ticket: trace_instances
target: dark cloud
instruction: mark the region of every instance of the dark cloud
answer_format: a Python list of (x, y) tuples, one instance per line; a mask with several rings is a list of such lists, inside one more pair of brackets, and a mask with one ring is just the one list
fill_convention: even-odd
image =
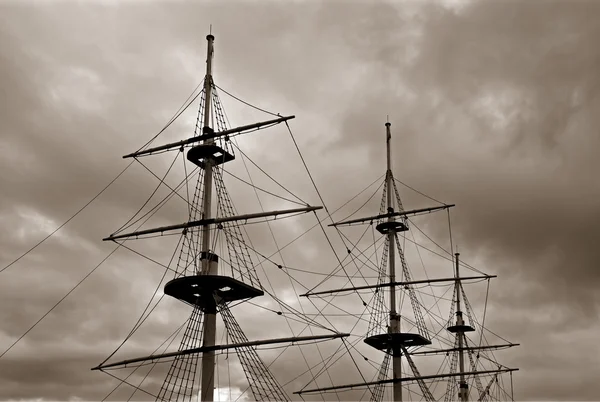
[[(0, 91), (5, 95), (0, 110), (0, 176), (4, 191), (0, 194), (1, 248), (0, 260), (4, 266), (70, 216), (127, 165), (119, 157), (138, 148), (162, 127), (202, 78), (205, 55), (205, 36), (210, 23), (216, 36), (215, 69), (217, 85), (265, 109), (299, 116), (290, 125), (328, 208), (334, 209), (384, 173), (384, 125), (387, 115), (392, 123), (394, 168), (399, 179), (440, 200), (458, 204), (453, 213), (453, 235), (466, 261), (500, 277), (492, 286), (487, 324), (496, 332), (524, 346), (506, 354), (505, 364), (523, 368), (514, 380), (518, 399), (591, 399), (596, 395), (592, 333), (597, 330), (597, 248), (600, 186), (596, 183), (600, 68), (598, 5), (593, 2), (491, 2), (466, 3), (458, 6), (412, 3), (279, 5), (274, 3), (101, 5), (2, 6), (0, 30)], [(3, 398), (93, 399), (104, 397), (117, 382), (88, 369), (103, 360), (126, 336), (161, 280), (161, 268), (124, 250), (114, 256), (0, 361)], [(0, 345), (5, 349), (111, 251), (111, 246), (99, 241), (133, 215), (158, 182), (137, 164), (87, 210), (37, 250), (1, 274)], [(246, 154), (310, 204), (320, 203), (304, 171), (286, 130), (281, 127), (238, 139)], [(157, 308), (156, 320), (149, 320), (113, 359), (151, 353), (190, 313), (184, 306), (170, 300)], [(274, 259), (294, 268), (326, 273), (338, 263), (318, 227)], [(292, 347), (272, 367), (291, 392), (309, 383), (309, 375), (291, 381), (302, 371), (336, 349), (339, 342), (309, 348), (304, 356)], [(241, 306), (233, 310), (250, 339), (278, 336), (290, 335), (287, 321), (273, 312)], [(323, 302), (298, 304), (295, 294), (307, 290), (268, 261), (259, 271), (281, 298), (312, 315)], [(284, 245), (316, 222), (308, 217), (273, 224), (278, 246)], [(233, 126), (269, 118), (220, 93)], [(166, 264), (175, 244), (174, 240), (131, 245)], [(184, 203), (174, 200), (149, 223), (159, 225), (186, 220)], [(259, 210), (255, 197), (232, 179), (230, 190), (241, 213)], [(190, 134), (195, 123), (195, 106), (161, 138), (160, 143)], [(269, 229), (249, 226), (255, 247), (268, 256), (277, 250)], [(335, 383), (362, 380), (348, 357), (331, 372)], [(430, 220), (414, 220), (419, 227), (444, 239), (448, 227)], [(406, 209), (434, 203), (400, 187)], [(289, 270), (306, 288), (316, 286), (323, 277)], [(363, 312), (359, 297), (339, 298), (343, 311)], [(158, 389), (168, 364), (147, 378), (150, 389)], [(250, 166), (256, 184), (285, 194)], [(171, 161), (168, 156), (150, 163), (154, 171), (164, 173)], [(289, 203), (262, 196), (265, 209), (288, 207)], [(485, 302), (485, 290), (477, 287), (471, 300), (475, 306)], [(330, 236), (341, 260), (346, 256), (341, 239)], [(331, 315), (331, 323), (347, 328), (354, 322)], [(174, 186), (183, 172), (179, 162), (168, 182)], [(376, 354), (369, 363), (354, 353), (361, 368), (381, 362)], [(343, 286), (348, 281), (336, 277), (321, 287)], [(260, 354), (270, 363), (280, 350), (264, 350)], [(432, 272), (448, 275), (449, 266), (435, 263)], [(246, 389), (241, 375), (232, 375), (234, 388)], [(364, 202), (365, 198), (335, 215), (340, 218)], [(248, 177), (241, 163), (231, 171), (244, 178)], [(266, 308), (281, 310), (276, 302), (264, 300)], [(374, 213), (379, 206), (379, 194), (369, 204)], [(330, 379), (321, 375), (319, 385), (330, 385)], [(354, 274), (361, 265), (350, 265), (347, 272)], [(297, 333), (304, 326), (293, 322), (292, 330)], [(128, 398), (130, 389), (112, 397)], [(361, 341), (357, 349), (367, 355)]]

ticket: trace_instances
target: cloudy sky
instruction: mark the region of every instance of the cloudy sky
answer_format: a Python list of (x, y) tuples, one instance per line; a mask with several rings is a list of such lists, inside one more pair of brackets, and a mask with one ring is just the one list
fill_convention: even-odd
[[(454, 240), (466, 260), (485, 272), (500, 276), (491, 285), (489, 326), (520, 346), (501, 362), (521, 369), (515, 377), (515, 396), (521, 400), (593, 400), (600, 393), (597, 343), (600, 272), (600, 185), (597, 180), (600, 118), (600, 3), (592, 1), (449, 1), (442, 2), (301, 2), (247, 1), (218, 5), (208, 2), (3, 2), (0, 6), (0, 86), (3, 97), (0, 109), (0, 219), (3, 229), (0, 244), (0, 264), (3, 268), (75, 213), (127, 165), (121, 156), (140, 147), (164, 125), (203, 78), (206, 38), (210, 25), (215, 36), (215, 82), (222, 88), (269, 111), (298, 116), (290, 125), (327, 206), (334, 209), (384, 173), (384, 124), (388, 115), (393, 127), (395, 177), (437, 199), (457, 204), (452, 214)], [(162, 270), (121, 249), (0, 360), (0, 399), (96, 399), (104, 397), (117, 383), (105, 374), (89, 371), (120, 344), (161, 281)], [(114, 246), (100, 242), (137, 210), (158, 183), (142, 166), (135, 164), (104, 195), (38, 249), (0, 273), (0, 351), (4, 351), (106, 256)], [(243, 149), (262, 166), (269, 167), (303, 199), (320, 204), (285, 129), (279, 127), (271, 134), (256, 134)], [(183, 320), (187, 311), (172, 301), (132, 344), (123, 358), (152, 352)], [(285, 257), (287, 265), (328, 273), (337, 261), (318, 234)], [(233, 126), (269, 119), (221, 94)], [(164, 134), (161, 143), (193, 134), (193, 112)], [(175, 244), (172, 239), (146, 248), (148, 254), (167, 264)], [(280, 246), (314, 224), (314, 220), (281, 227)], [(294, 302), (292, 283), (284, 275), (273, 273), (280, 297)], [(181, 221), (182, 204), (173, 204), (155, 221), (161, 224)], [(247, 317), (239, 318), (251, 339), (266, 337)], [(407, 193), (405, 207), (418, 207), (420, 200)], [(267, 240), (257, 240), (268, 255), (275, 249)], [(253, 211), (253, 205), (237, 204), (241, 213)], [(167, 159), (153, 166), (164, 174)], [(266, 201), (265, 208), (285, 205)]]

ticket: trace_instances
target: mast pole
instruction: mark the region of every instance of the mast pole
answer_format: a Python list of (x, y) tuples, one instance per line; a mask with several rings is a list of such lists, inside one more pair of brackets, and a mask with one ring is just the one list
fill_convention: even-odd
[[(214, 399), (214, 386), (215, 354), (213, 350), (202, 354), (201, 389), (201, 402), (212, 402)], [(204, 131), (210, 127), (210, 116), (212, 97), (212, 61), (214, 36), (210, 33), (206, 38), (208, 43), (207, 50), (206, 72), (204, 84), (205, 100), (203, 115), (204, 119)], [(198, 274), (207, 275), (217, 275), (218, 271), (217, 258), (210, 253), (210, 226), (204, 226), (202, 230), (201, 270)], [(202, 219), (211, 219), (211, 205), (213, 178), (212, 162), (209, 158), (205, 164), (204, 171)], [(214, 346), (216, 339), (216, 305), (207, 309), (204, 313), (203, 332), (203, 347), (209, 347)], [(204, 140), (204, 144), (214, 144), (214, 137)]]
[[(395, 273), (395, 240), (396, 230), (391, 230), (387, 233), (389, 245), (389, 276), (391, 284), (390, 289), (390, 322), (389, 331), (392, 333), (400, 333), (400, 318), (396, 310), (396, 288), (393, 284), (396, 280)], [(390, 128), (391, 124), (387, 121), (385, 125), (386, 129), (387, 165), (386, 177), (387, 193), (387, 207), (388, 213), (393, 213), (394, 207), (392, 194), (393, 184), (393, 177), (391, 167), (391, 132)], [(392, 364), (393, 378), (402, 378), (401, 367), (401, 349), (394, 344), (392, 352)], [(393, 387), (393, 401), (402, 401), (402, 383), (398, 382), (394, 382)], [(389, 222), (393, 221), (396, 217), (388, 217)]]
[[(461, 402), (467, 402), (468, 398), (468, 385), (465, 379), (463, 340), (464, 334), (464, 330), (460, 330), (455, 334), (458, 338), (459, 367), (460, 371), (459, 382), (459, 390), (458, 395)], [(456, 276), (455, 287), (457, 296), (456, 301), (456, 316), (457, 320), (456, 325), (460, 328), (464, 328), (464, 322), (461, 307), (461, 300), (459, 266), (459, 255), (458, 251), (455, 255), (455, 262), (456, 266), (455, 271)]]

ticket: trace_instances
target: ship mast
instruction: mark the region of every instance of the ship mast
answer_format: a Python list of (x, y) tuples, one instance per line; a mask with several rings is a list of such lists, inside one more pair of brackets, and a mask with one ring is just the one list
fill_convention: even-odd
[[(93, 369), (103, 371), (108, 368), (122, 368), (133, 364), (139, 367), (153, 361), (157, 362), (171, 359), (171, 367), (156, 397), (158, 401), (171, 400), (195, 400), (197, 393), (194, 385), (199, 355), (201, 354), (201, 378), (200, 401), (210, 402), (214, 400), (216, 362), (215, 351), (234, 349), (244, 370), (252, 392), (257, 400), (290, 400), (257, 353), (255, 346), (285, 343), (293, 343), (343, 338), (351, 335), (329, 329), (333, 334), (289, 337), (253, 341), (248, 339), (229, 309), (231, 304), (235, 305), (265, 294), (240, 228), (240, 223), (260, 218), (274, 218), (278, 216), (312, 212), (323, 208), (315, 206), (237, 215), (225, 187), (219, 166), (236, 158), (228, 144), (229, 136), (248, 133), (293, 119), (295, 116), (279, 116), (275, 119), (227, 129), (221, 103), (212, 79), (212, 67), (214, 36), (210, 33), (206, 38), (208, 43), (204, 87), (204, 101), (201, 105), (202, 131), (187, 139), (149, 148), (145, 147), (123, 157), (134, 158), (172, 151), (183, 152), (190, 145), (186, 155), (187, 161), (199, 167), (198, 179), (187, 222), (123, 233), (129, 226), (124, 226), (103, 240), (110, 241), (144, 238), (148, 235), (158, 235), (181, 230), (182, 238), (179, 260), (174, 278), (165, 284), (163, 293), (194, 307), (178, 351), (128, 359), (108, 364), (110, 357)], [(215, 252), (216, 235), (211, 237), (214, 229), (220, 230), (227, 243), (230, 260), (225, 262), (229, 268), (220, 274), (218, 265), (219, 257)], [(217, 314), (221, 317), (231, 344), (216, 344), (216, 328)], [(218, 202), (214, 217), (212, 206), (213, 190)]]
[[(214, 398), (214, 381), (215, 359), (214, 351), (209, 351), (202, 354), (201, 389), (201, 402), (207, 401), (212, 402)], [(210, 126), (210, 108), (212, 96), (212, 61), (214, 36), (210, 34), (206, 37), (208, 44), (207, 50), (206, 73), (204, 82), (205, 98), (203, 117), (204, 132), (211, 131)], [(210, 226), (203, 226), (202, 231), (201, 268), (202, 272), (198, 274), (218, 275), (218, 271), (217, 258), (210, 258), (213, 256), (210, 252)], [(206, 159), (204, 167), (204, 183), (202, 219), (211, 219), (211, 203), (213, 179), (212, 164), (212, 160)], [(203, 347), (210, 347), (215, 345), (216, 335), (216, 305), (212, 304), (210, 309), (206, 309), (203, 326)], [(209, 138), (204, 141), (205, 146), (214, 144), (214, 138)]]
[[(364, 343), (385, 353), (378, 380), (374, 381), (308, 389), (307, 387), (294, 393), (299, 395), (320, 392), (342, 391), (363, 387), (374, 387), (371, 391), (371, 401), (382, 402), (385, 384), (393, 384), (393, 401), (403, 401), (403, 383), (416, 382), (425, 400), (430, 402), (437, 401), (425, 381), (437, 379), (458, 377), (459, 381), (458, 399), (462, 402), (468, 401), (468, 388), (466, 377), (505, 373), (517, 370), (500, 365), (494, 370), (478, 370), (471, 360), (472, 371), (465, 371), (465, 352), (508, 348), (519, 344), (513, 344), (469, 346), (464, 333), (474, 331), (473, 327), (465, 323), (461, 308), (462, 280), (483, 279), (492, 279), (495, 275), (487, 275), (460, 277), (458, 252), (455, 261), (455, 271), (453, 277), (412, 280), (397, 234), (409, 230), (407, 217), (451, 208), (455, 204), (445, 204), (438, 206), (405, 210), (395, 186), (391, 163), (391, 124), (386, 121), (386, 172), (384, 192), (382, 203), (387, 210), (381, 209), (378, 215), (342, 221), (328, 225), (336, 227), (378, 223), (374, 228), (385, 237), (386, 243), (384, 249), (378, 283), (373, 285), (355, 286), (319, 291), (310, 291), (300, 296), (308, 297), (334, 294), (343, 292), (374, 289), (378, 298), (373, 307), (374, 313)], [(452, 322), (446, 330), (455, 335), (455, 345), (452, 349), (416, 350), (419, 348), (433, 344), (421, 311), (421, 304), (417, 301), (414, 285), (447, 282), (454, 284), (456, 299), (456, 323)], [(432, 375), (422, 375), (411, 356), (415, 355), (446, 354), (459, 352), (459, 373), (454, 368), (448, 373), (439, 373)], [(410, 332), (401, 332), (400, 324), (401, 312), (397, 303), (397, 287), (406, 292), (411, 302), (416, 328)], [(401, 370), (402, 356), (414, 374), (410, 377), (403, 377)], [(377, 315), (384, 309), (389, 309), (389, 323), (387, 331), (378, 324), (386, 321), (384, 317)], [(384, 306), (382, 288), (390, 288), (390, 298), (389, 307)], [(401, 281), (396, 279), (396, 255), (401, 269)], [(388, 364), (391, 357), (393, 375), (387, 379)], [(486, 397), (486, 390), (478, 386), (480, 393), (479, 401)], [(469, 308), (465, 301), (468, 315)], [(494, 376), (488, 387), (493, 383)]]
[(455, 271), (456, 282), (455, 280), (456, 304), (456, 326), (457, 330), (456, 335), (458, 339), (459, 367), (460, 371), (458, 396), (461, 402), (466, 402), (468, 399), (468, 385), (465, 379), (464, 356), (464, 333), (473, 327), (466, 327), (464, 321), (461, 309), (461, 291), (459, 269), (459, 255), (458, 251), (455, 255), (455, 262), (456, 266)]
[[(400, 317), (396, 310), (396, 288), (393, 284), (396, 280), (395, 273), (395, 230), (393, 224), (395, 217), (391, 216), (388, 219), (392, 228), (387, 234), (390, 246), (389, 251), (389, 279), (391, 284), (390, 289), (390, 322), (389, 327), (391, 333), (400, 333)], [(387, 213), (394, 213), (394, 207), (392, 194), (393, 182), (393, 177), (391, 167), (391, 131), (390, 129), (391, 123), (386, 122), (387, 171), (386, 170), (387, 198)], [(401, 350), (394, 350), (392, 365), (393, 378), (398, 378), (402, 377), (401, 370)], [(393, 401), (402, 401), (402, 383), (396, 381), (393, 385)]]

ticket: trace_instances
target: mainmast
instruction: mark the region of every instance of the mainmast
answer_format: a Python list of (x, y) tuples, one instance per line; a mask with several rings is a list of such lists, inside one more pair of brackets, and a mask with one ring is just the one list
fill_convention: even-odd
[[(208, 132), (212, 131), (210, 124), (210, 117), (212, 93), (212, 61), (214, 36), (210, 34), (206, 37), (208, 43), (207, 50), (206, 73), (204, 83), (205, 99), (203, 117), (204, 117), (203, 132)], [(213, 401), (214, 397), (214, 381), (215, 359), (214, 351), (209, 351), (202, 354), (201, 389), (201, 401)], [(210, 226), (203, 226), (202, 231), (201, 270), (199, 274), (208, 275), (218, 275), (218, 260), (215, 255), (210, 253)], [(211, 219), (211, 205), (213, 178), (213, 160), (207, 159), (204, 164), (204, 185), (202, 209), (201, 215), (203, 219)], [(216, 304), (212, 303), (205, 311), (203, 327), (203, 346), (206, 347), (214, 346), (216, 338)], [(214, 138), (209, 138), (204, 141), (204, 145), (209, 146), (214, 144)]]

